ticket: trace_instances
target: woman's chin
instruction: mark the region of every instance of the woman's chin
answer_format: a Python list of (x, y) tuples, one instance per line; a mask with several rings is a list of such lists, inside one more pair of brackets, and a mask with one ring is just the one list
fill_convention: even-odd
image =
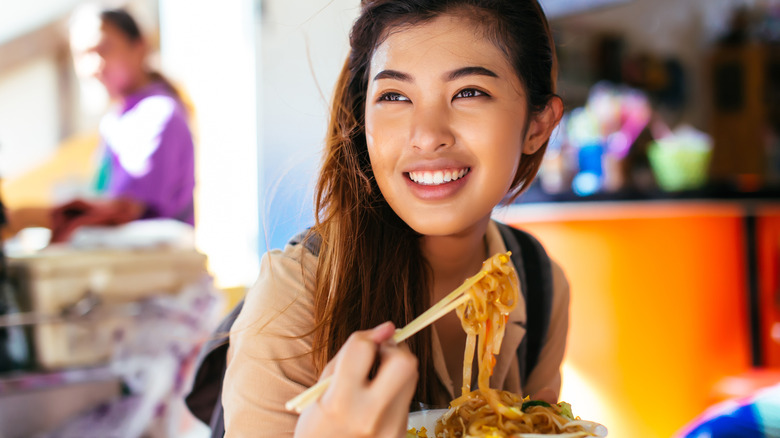
[(473, 233), (484, 234), (488, 222), (490, 219), (490, 214), (477, 218), (472, 218), (465, 215), (444, 214), (416, 214), (415, 217), (401, 217), (414, 231), (425, 237), (464, 237)]

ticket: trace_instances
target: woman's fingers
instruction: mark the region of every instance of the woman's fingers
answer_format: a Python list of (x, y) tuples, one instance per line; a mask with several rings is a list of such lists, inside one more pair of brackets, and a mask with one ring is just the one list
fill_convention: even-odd
[[(390, 346), (384, 345), (380, 347), (381, 357), (381, 364), (376, 377), (371, 383), (369, 390), (373, 398), (385, 401), (379, 407), (382, 414), (379, 428), (399, 436), (404, 436), (408, 417), (409, 408), (416, 389), (418, 377), (418, 362), (416, 357), (411, 353), (406, 345), (403, 344), (399, 346), (394, 345)], [(392, 397), (381, 398), (383, 394), (391, 394)]]
[(370, 371), (375, 362), (380, 343), (385, 342), (391, 337), (394, 330), (394, 326), (390, 321), (370, 330), (357, 332), (351, 335), (339, 353), (342, 356), (337, 360), (337, 364), (334, 379), (343, 376), (351, 379), (362, 379), (364, 382), (368, 377)]
[(386, 342), (392, 335), (394, 328), (393, 323), (385, 323), (373, 329), (353, 333), (328, 366), (332, 368), (333, 380), (322, 398), (326, 405), (332, 404), (345, 404), (360, 396), (358, 392), (363, 391), (367, 385), (369, 373), (376, 360), (380, 342)]
[(392, 345), (381, 345), (380, 350), (381, 363), (376, 377), (372, 380), (370, 389), (372, 392), (399, 393), (408, 392), (408, 388), (412, 387), (412, 396), (416, 385), (418, 374), (418, 359), (411, 353), (406, 345), (403, 344), (398, 346)]
[[(370, 330), (358, 332), (352, 335), (323, 372), (323, 376), (332, 375), (334, 379), (321, 399), (302, 413), (295, 433), (305, 437), (308, 432), (321, 437), (368, 436), (403, 436), (407, 420), (409, 405), (414, 394), (417, 380), (417, 360), (405, 346), (396, 345), (391, 339), (395, 329), (393, 323), (387, 323)], [(377, 376), (369, 381), (368, 376), (379, 357)]]
[[(372, 329), (353, 333), (347, 341), (346, 343), (355, 342), (360, 338), (367, 338), (377, 345), (389, 339), (394, 334), (395, 330), (393, 323), (388, 321)], [(326, 377), (332, 373), (336, 363), (340, 361), (345, 352), (346, 342), (345, 345), (341, 348), (330, 362), (326, 365), (320, 378)], [(329, 372), (326, 376), (326, 369)]]
[(384, 322), (386, 323), (381, 324), (368, 332), (370, 337), (376, 344), (380, 344), (387, 341), (392, 337), (395, 332), (395, 325), (390, 321)]

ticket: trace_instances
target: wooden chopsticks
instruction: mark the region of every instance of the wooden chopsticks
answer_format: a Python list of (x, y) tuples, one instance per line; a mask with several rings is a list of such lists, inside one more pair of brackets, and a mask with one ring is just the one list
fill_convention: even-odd
[[(392, 338), (394, 342), (399, 343), (407, 339), (431, 324), (470, 299), (470, 297), (464, 293), (488, 273), (482, 269), (480, 272), (464, 281), (460, 286), (422, 314), (401, 329), (397, 329)], [(287, 402), (284, 407), (290, 411), (300, 413), (309, 405), (318, 399), (325, 392), (329, 385), (332, 376), (329, 376)]]

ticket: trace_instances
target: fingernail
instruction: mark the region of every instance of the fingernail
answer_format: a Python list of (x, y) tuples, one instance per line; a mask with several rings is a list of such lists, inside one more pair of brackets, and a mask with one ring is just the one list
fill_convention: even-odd
[(374, 330), (379, 331), (383, 330), (390, 326), (394, 326), (393, 325), (392, 321), (387, 321), (383, 323), (377, 326), (376, 326)]

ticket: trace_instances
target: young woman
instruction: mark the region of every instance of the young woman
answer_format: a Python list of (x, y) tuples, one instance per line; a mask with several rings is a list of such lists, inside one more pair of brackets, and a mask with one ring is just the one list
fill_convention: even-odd
[[(317, 222), (303, 242), (264, 255), (259, 282), (249, 291), (242, 311), (232, 329), (222, 397), (227, 437), (368, 437), (403, 436), (410, 407), (445, 407), (460, 387), (465, 335), (454, 312), (400, 346), (389, 342), (395, 327), (403, 326), (480, 270), (484, 258), (507, 249), (490, 212), (502, 201), (513, 199), (528, 186), (538, 170), (550, 134), (562, 116), (562, 102), (555, 94), (555, 52), (547, 23), (537, 0), (365, 0), (351, 34), (351, 50), (336, 87), (325, 156), (316, 197)], [(526, 381), (521, 382), (516, 350), (525, 336), (526, 307), (522, 302), (511, 315), (506, 334), (490, 386), (556, 401), (568, 322), (568, 285), (560, 268), (553, 264), (552, 317), (537, 364)], [(298, 416), (285, 411), (284, 403), (329, 374), (334, 377), (325, 395)]]
[(82, 225), (120, 223), (141, 218), (172, 218), (194, 225), (193, 191), (194, 187), (194, 148), (186, 110), (176, 90), (162, 75), (149, 69), (147, 62), (149, 48), (136, 22), (129, 13), (121, 9), (95, 11), (86, 9), (74, 14), (71, 26), (71, 46), (76, 70), (79, 75), (98, 79), (117, 106), (101, 120), (100, 129), (103, 156), (94, 187), (104, 200), (98, 202), (81, 200), (56, 208), (53, 216), (54, 240), (65, 240), (74, 229)]

